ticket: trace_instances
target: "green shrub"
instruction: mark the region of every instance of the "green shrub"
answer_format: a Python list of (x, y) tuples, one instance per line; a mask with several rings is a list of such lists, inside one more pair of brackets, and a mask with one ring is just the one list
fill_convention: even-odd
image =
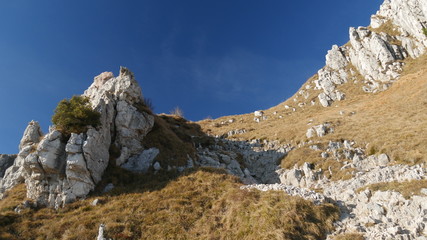
[(427, 36), (427, 28), (424, 28), (422, 29), (424, 34)]
[(52, 117), (52, 122), (58, 130), (67, 135), (74, 133), (81, 133), (86, 131), (88, 126), (97, 127), (100, 123), (100, 113), (92, 109), (92, 108), (87, 97), (79, 96), (74, 96), (69, 100), (65, 99), (61, 100), (56, 108)]

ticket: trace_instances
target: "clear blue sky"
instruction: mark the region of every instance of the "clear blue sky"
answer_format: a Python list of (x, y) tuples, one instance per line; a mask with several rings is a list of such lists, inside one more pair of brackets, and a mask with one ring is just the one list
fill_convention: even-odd
[(383, 0), (363, 0), (353, 1), (331, 0), (301, 0), (297, 1), (275, 0), (142, 0), (138, 1), (100, 0), (96, 1), (84, 0), (63, 1), (49, 0), (14, 0), (0, 2), (0, 69), (1, 73), (0, 98), (0, 153), (16, 153), (20, 139), (28, 122), (32, 120), (39, 121), (46, 133), (54, 108), (60, 100), (83, 92), (93, 82), (93, 77), (104, 71), (112, 71), (117, 76), (120, 66), (126, 66), (133, 71), (142, 88), (144, 96), (150, 98), (157, 113), (168, 112), (176, 106), (183, 108), (186, 119), (199, 120), (209, 116), (214, 118), (226, 115), (245, 113), (274, 106), (289, 97), (311, 76), (324, 65), (326, 52), (335, 44), (342, 45), (348, 41), (348, 27), (353, 26), (365, 26), (369, 24), (370, 15), (376, 12)]

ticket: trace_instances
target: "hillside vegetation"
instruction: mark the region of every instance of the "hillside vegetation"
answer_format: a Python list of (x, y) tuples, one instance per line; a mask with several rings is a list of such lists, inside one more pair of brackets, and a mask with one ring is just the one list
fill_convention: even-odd
[[(113, 182), (117, 186), (112, 192), (104, 194), (96, 194), (86, 199), (68, 205), (64, 208), (57, 210), (45, 208), (39, 209), (24, 209), (18, 214), (13, 209), (25, 199), (25, 188), (22, 184), (10, 191), (7, 198), (0, 201), (0, 239), (95, 239), (99, 224), (105, 224), (107, 237), (115, 239), (319, 239), (324, 238), (326, 233), (333, 230), (333, 221), (338, 220), (339, 210), (331, 204), (316, 206), (312, 202), (289, 196), (282, 192), (266, 192), (241, 190), (238, 179), (219, 170), (205, 168), (189, 172), (179, 177), (171, 173), (160, 173), (156, 175), (138, 175), (119, 169), (110, 169), (104, 182)], [(92, 207), (91, 202), (97, 198), (100, 202)]]

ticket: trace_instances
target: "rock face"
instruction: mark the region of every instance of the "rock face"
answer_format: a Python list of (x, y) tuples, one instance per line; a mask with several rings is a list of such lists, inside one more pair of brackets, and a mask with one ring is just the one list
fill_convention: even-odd
[[(345, 94), (337, 90), (337, 85), (345, 84), (350, 81), (356, 79), (356, 75), (359, 74), (363, 77), (364, 84), (363, 89), (366, 92), (375, 92), (387, 89), (392, 82), (399, 78), (403, 65), (402, 61), (408, 57), (417, 58), (425, 52), (427, 45), (427, 36), (423, 33), (423, 29), (427, 27), (427, 2), (423, 0), (386, 0), (381, 6), (379, 11), (371, 17), (371, 24), (369, 28), (364, 27), (350, 28), (349, 33), (350, 40), (348, 44), (340, 47), (335, 45), (328, 52), (326, 56), (326, 66), (318, 71), (318, 78), (313, 81), (317, 89), (322, 91), (318, 96), (318, 100), (322, 106), (327, 107), (333, 102), (345, 99)], [(385, 32), (381, 29), (392, 29)]]
[(59, 207), (64, 204), (86, 196), (101, 179), (103, 174), (109, 163), (110, 159), (109, 151), (111, 146), (121, 153), (114, 164), (119, 165), (125, 164), (129, 158), (137, 156), (144, 150), (141, 141), (154, 124), (154, 116), (137, 108), (143, 101), (141, 89), (130, 71), (125, 68), (121, 68), (119, 77), (114, 77), (112, 73), (103, 73), (94, 78), (94, 82), (84, 94), (88, 97), (93, 108), (101, 114), (100, 124), (97, 128), (89, 127), (87, 131), (79, 134), (73, 133), (68, 137), (51, 127), (44, 137), (41, 131), (39, 124), (33, 121), (29, 124), (20, 143), (20, 151), (12, 167), (8, 168), (4, 177), (0, 184), (2, 191), (8, 189), (25, 180), (27, 188), (27, 197), (36, 200), (37, 204), (42, 206)]
[(28, 177), (24, 168), (25, 159), (34, 152), (43, 134), (38, 123), (39, 122), (31, 121), (28, 125), (26, 129), (19, 145), (19, 152), (13, 163), (13, 165), (6, 169), (3, 179), (0, 180), (0, 198), (3, 197), (3, 193), (7, 190), (25, 181), (25, 177)]

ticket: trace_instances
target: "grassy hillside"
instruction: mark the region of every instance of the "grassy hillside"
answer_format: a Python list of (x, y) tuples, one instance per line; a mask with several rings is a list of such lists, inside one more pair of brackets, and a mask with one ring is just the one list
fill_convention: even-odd
[[(311, 106), (310, 101), (317, 100), (313, 88), (306, 90), (307, 85), (313, 86), (311, 81), (315, 76), (300, 88), (311, 95), (306, 99), (297, 94), (281, 104), (264, 111), (268, 119), (258, 123), (254, 121), (254, 114), (228, 116), (213, 120), (204, 120), (199, 122), (205, 132), (215, 135), (222, 135), (233, 129), (247, 129), (246, 133), (232, 136), (231, 138), (246, 139), (260, 139), (277, 140), (283, 143), (290, 143), (295, 146), (300, 142), (309, 142), (305, 134), (308, 128), (327, 122), (331, 123), (335, 132), (321, 138), (315, 137), (312, 141), (327, 144), (329, 140), (337, 140), (346, 139), (356, 141), (357, 146), (366, 148), (369, 154), (386, 153), (398, 162), (412, 164), (416, 163), (427, 162), (427, 102), (427, 55), (415, 60), (407, 60), (402, 77), (391, 86), (388, 90), (374, 94), (362, 92), (360, 77), (356, 77), (357, 83), (350, 82), (337, 88), (346, 94), (346, 100), (334, 102), (331, 107), (324, 108), (318, 104)], [(306, 151), (302, 151), (284, 159), (286, 166), (292, 166), (296, 163), (307, 161), (314, 158), (321, 162), (319, 155), (306, 157), (311, 154), (306, 146)], [(299, 107), (297, 103), (305, 103), (304, 107)], [(235, 119), (234, 123), (229, 123), (228, 119)], [(286, 105), (291, 107), (286, 110)]]
[[(330, 204), (317, 206), (310, 202), (278, 192), (265, 192), (240, 190), (241, 183), (234, 177), (219, 170), (205, 169), (191, 171), (179, 177), (171, 173), (160, 173), (156, 175), (142, 175), (134, 174), (118, 169), (110, 169), (104, 182), (114, 182), (118, 188), (107, 194), (95, 194), (87, 199), (70, 204), (60, 210), (46, 209), (25, 209), (19, 214), (13, 209), (25, 199), (25, 189), (23, 185), (17, 187), (10, 191), (7, 198), (0, 201), (0, 239), (95, 239), (99, 224), (106, 223), (106, 236), (115, 239), (320, 239), (325, 237), (325, 233), (333, 229), (332, 222), (338, 219), (339, 213), (337, 207)], [(99, 198), (99, 204), (93, 207), (91, 203), (95, 198)]]

